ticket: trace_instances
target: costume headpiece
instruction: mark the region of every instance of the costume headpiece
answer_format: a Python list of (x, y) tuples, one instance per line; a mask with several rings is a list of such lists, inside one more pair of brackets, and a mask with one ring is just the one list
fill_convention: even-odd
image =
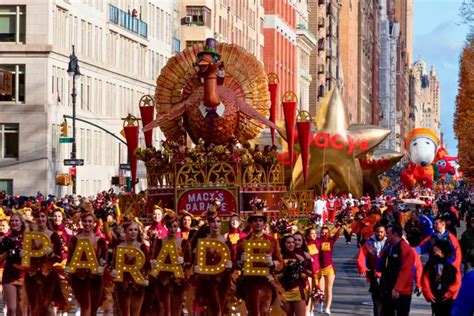
[(258, 218), (262, 218), (266, 223), (267, 219), (266, 215), (264, 215), (264, 212), (267, 211), (267, 201), (262, 199), (254, 197), (250, 202), (250, 204), (252, 208), (253, 213), (248, 217), (247, 221), (250, 222)]

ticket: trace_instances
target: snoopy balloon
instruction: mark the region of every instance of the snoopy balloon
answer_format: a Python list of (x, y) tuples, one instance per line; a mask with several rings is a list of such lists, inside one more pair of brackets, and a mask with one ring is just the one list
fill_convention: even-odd
[(429, 188), (433, 188), (434, 170), (432, 163), (434, 162), (439, 144), (439, 140), (436, 134), (432, 130), (425, 128), (418, 128), (411, 131), (407, 136), (405, 140), (405, 146), (409, 153), (411, 162), (408, 166), (407, 169), (402, 171), (401, 176), (401, 181), (407, 188), (411, 189), (415, 184), (419, 184), (422, 187)]

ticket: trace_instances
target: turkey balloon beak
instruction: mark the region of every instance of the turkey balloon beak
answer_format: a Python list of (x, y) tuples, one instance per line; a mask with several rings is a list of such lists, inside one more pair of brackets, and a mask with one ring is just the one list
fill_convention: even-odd
[(211, 64), (207, 61), (203, 59), (201, 59), (197, 61), (196, 65), (198, 69), (198, 74), (200, 75), (204, 75), (207, 71), (210, 65)]

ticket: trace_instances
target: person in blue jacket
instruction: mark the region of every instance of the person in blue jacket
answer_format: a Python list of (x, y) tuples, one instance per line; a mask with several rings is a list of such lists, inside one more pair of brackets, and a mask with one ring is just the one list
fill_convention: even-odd
[(463, 277), (462, 284), (457, 297), (453, 304), (451, 311), (451, 316), (470, 316), (474, 315), (474, 302), (473, 298), (474, 288), (474, 271), (470, 271)]
[(431, 208), (424, 208), (423, 207), (422, 212), (419, 216), (419, 223), (420, 223), (422, 239), (426, 238), (428, 236), (432, 235), (434, 232), (433, 226), (434, 222), (434, 220), (432, 216), (432, 212)]

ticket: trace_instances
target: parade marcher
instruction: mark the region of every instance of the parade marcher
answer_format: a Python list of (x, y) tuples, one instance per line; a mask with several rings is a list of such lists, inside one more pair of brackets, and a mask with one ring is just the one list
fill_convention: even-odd
[(464, 265), (464, 269), (465, 273), (473, 269), (474, 269), (474, 219), (472, 216), (466, 224), (466, 229), (463, 233), (459, 242), (462, 250), (462, 262)]
[(474, 271), (471, 271), (466, 274), (462, 280), (462, 283), (458, 295), (453, 304), (451, 311), (451, 316), (470, 316), (474, 315), (474, 301), (472, 298), (472, 293), (474, 293)]
[(327, 214), (327, 203), (325, 199), (323, 197), (319, 196), (318, 196), (316, 200), (314, 202), (314, 210), (313, 212), (319, 216), (319, 219), (317, 223), (317, 226), (322, 226), (322, 225), (324, 221), (325, 214)]
[[(304, 235), (298, 231), (293, 234), (293, 236), (295, 243), (295, 247), (294, 252), (304, 258), (306, 265), (309, 265), (311, 273), (310, 275), (307, 274), (305, 290), (306, 308), (308, 314), (311, 310), (311, 305), (307, 303), (309, 303), (309, 297), (308, 293), (312, 290), (312, 280), (314, 280), (314, 274), (312, 262), (312, 257), (309, 253), (309, 251)], [(316, 283), (314, 287), (317, 287)]]
[(406, 240), (402, 238), (403, 231), (400, 225), (392, 225), (387, 228), (387, 244), (382, 253), (382, 271), (380, 281), (380, 285), (382, 292), (382, 308), (384, 316), (404, 316), (409, 315), (413, 283), (413, 269), (415, 265), (415, 254)]
[(194, 219), (193, 215), (188, 212), (184, 211), (180, 221), (181, 225), (180, 226), (180, 230), (181, 238), (184, 240), (192, 240), (193, 237), (197, 230), (194, 226)]
[[(140, 315), (141, 309), (144, 302), (145, 286), (148, 284), (138, 284), (128, 272), (124, 272), (123, 281), (120, 282), (116, 281), (115, 294), (117, 306), (121, 316), (136, 316)], [(147, 278), (150, 267), (150, 259), (147, 246), (143, 242), (142, 238), (141, 223), (135, 220), (128, 220), (123, 223), (123, 227), (125, 236), (125, 241), (121, 242), (119, 246), (133, 247), (142, 251), (145, 256), (145, 264), (140, 271), (145, 278)], [(135, 259), (136, 258), (125, 255), (124, 262), (126, 264), (132, 264)], [(117, 277), (117, 271), (112, 269), (112, 277)]]
[(313, 275), (311, 262), (307, 260), (304, 256), (298, 254), (295, 250), (295, 237), (292, 235), (285, 235), (280, 241), (281, 252), (284, 263), (284, 268), (276, 275), (279, 281), (285, 290), (284, 294), (286, 303), (285, 306), (286, 315), (291, 316), (306, 316), (306, 303), (308, 299), (309, 289), (307, 289), (307, 279)]
[(324, 304), (321, 304), (321, 312), (325, 306), (324, 312), (329, 315), (332, 302), (332, 295), (333, 287), (336, 275), (335, 267), (332, 259), (334, 246), (335, 242), (338, 240), (342, 227), (339, 227), (332, 237), (328, 226), (323, 226), (320, 232), (320, 236), (318, 239), (317, 243), (319, 251), (320, 263), (320, 268), (318, 273), (319, 283), (320, 288), (325, 294), (325, 299)]
[(157, 205), (156, 204), (152, 212), (152, 224), (145, 226), (145, 243), (150, 247), (156, 239), (160, 239), (161, 238), (166, 237), (167, 233), (166, 227), (162, 225), (163, 213), (163, 208)]
[[(167, 236), (167, 231), (165, 227), (162, 222), (164, 209), (158, 205), (155, 205), (152, 211), (151, 217), (152, 221), (150, 225), (145, 226), (144, 235), (144, 241), (146, 245), (151, 249), (156, 240)], [(151, 279), (149, 286), (146, 287), (145, 292), (145, 296), (144, 301), (151, 303), (143, 305), (141, 315), (144, 316), (150, 316), (154, 314), (154, 310), (158, 309), (158, 302), (156, 298), (156, 290), (155, 286), (154, 279)]]
[[(30, 267), (26, 270), (24, 284), (26, 292), (28, 305), (32, 316), (39, 316), (55, 314), (52, 308), (52, 304), (53, 300), (63, 308), (66, 304), (66, 299), (61, 295), (60, 286), (60, 280), (58, 274), (54, 268), (53, 265), (62, 261), (63, 244), (60, 236), (47, 228), (48, 216), (48, 208), (41, 208), (34, 211), (33, 214), (36, 224), (36, 231), (44, 233), (51, 240), (52, 248), (47, 249), (45, 256), (38, 258), (31, 258)], [(34, 240), (32, 247), (34, 250), (42, 247), (41, 242)], [(25, 253), (22, 251), (21, 256)]]
[(93, 228), (96, 221), (95, 215), (90, 211), (86, 211), (80, 215), (82, 230), (75, 236), (70, 238), (68, 258), (67, 264), (69, 265), (77, 245), (78, 239), (88, 239), (91, 243), (95, 251), (95, 254), (99, 264), (98, 273), (94, 275), (88, 268), (77, 268), (75, 273), (70, 275), (70, 283), (75, 297), (80, 306), (81, 316), (91, 316), (96, 315), (98, 308), (102, 305), (103, 296), (104, 280), (103, 275), (107, 257), (107, 245), (105, 239), (97, 235)]
[(330, 223), (334, 223), (336, 213), (339, 207), (339, 202), (337, 198), (331, 193), (329, 196), (327, 203), (328, 215), (328, 220)]
[(432, 312), (434, 316), (443, 316), (450, 315), (452, 304), (457, 295), (461, 281), (460, 271), (447, 261), (447, 259), (451, 254), (452, 250), (448, 241), (444, 240), (437, 240), (432, 249), (433, 254), (431, 258), (426, 264), (423, 271), (422, 284), (422, 291), (425, 298), (428, 302), (431, 302)]
[(3, 237), (0, 247), (0, 262), (5, 260), (4, 273), (3, 271), (2, 282), (4, 299), (7, 310), (7, 316), (12, 316), (21, 315), (20, 297), (21, 295), (21, 287), (23, 280), (23, 272), (18, 268), (21, 264), (20, 251), (21, 253), (24, 232), (30, 230), (22, 215), (15, 213), (11, 215), (9, 222), (10, 232)]
[(371, 294), (373, 305), (374, 316), (382, 316), (382, 294), (380, 286), (380, 281), (382, 261), (382, 250), (384, 249), (386, 241), (386, 230), (384, 226), (378, 223), (374, 228), (374, 233), (360, 249), (357, 258), (357, 264), (359, 273), (363, 276), (367, 278), (368, 283), (370, 284), (369, 291)]
[(240, 217), (238, 214), (234, 213), (230, 215), (229, 226), (229, 231), (224, 235), (226, 239), (228, 244), (232, 246), (231, 252), (233, 256), (232, 261), (235, 262), (237, 261), (236, 254), (237, 256), (237, 251), (238, 243), (241, 239), (245, 238), (247, 234), (241, 231), (241, 226), (242, 222)]
[(453, 250), (452, 255), (448, 258), (448, 262), (451, 263), (459, 270), (460, 268), (462, 257), (461, 248), (458, 241), (456, 237), (446, 229), (446, 221), (443, 216), (439, 216), (435, 219), (434, 226), (435, 232), (430, 236), (426, 237), (416, 248), (417, 254), (423, 254), (428, 253), (432, 256), (432, 248), (436, 240), (446, 240), (450, 242), (451, 247)]
[[(229, 314), (230, 307), (227, 300), (229, 297), (231, 269), (233, 265), (230, 260), (225, 263), (226, 270), (216, 275), (211, 275), (199, 274), (201, 267), (196, 264), (194, 266), (194, 279), (196, 286), (194, 307), (195, 315), (201, 315), (205, 311), (209, 315), (214, 315), (219, 316)], [(207, 222), (209, 226), (208, 232), (202, 239), (211, 240), (217, 240), (227, 244), (231, 251), (231, 259), (232, 257), (232, 250), (229, 243), (226, 242), (226, 238), (220, 233), (222, 220), (218, 213), (217, 209), (219, 204), (211, 206), (206, 214)], [(206, 255), (206, 265), (214, 265), (221, 261), (222, 254), (214, 248), (208, 248)], [(196, 250), (193, 243), (193, 251), (197, 251)], [(198, 233), (197, 238), (201, 239)]]
[[(248, 276), (242, 275), (239, 284), (239, 293), (245, 302), (249, 316), (268, 316), (273, 302), (276, 297), (276, 287), (274, 281), (271, 277), (255, 276)], [(252, 228), (252, 232), (243, 240), (265, 240), (271, 242), (271, 253), (266, 253), (265, 261), (262, 266), (270, 268), (271, 274), (274, 274), (275, 270), (279, 270), (283, 264), (279, 244), (275, 238), (267, 234), (262, 233), (267, 219), (263, 212), (266, 207), (264, 201), (258, 200), (254, 202), (254, 213), (249, 216), (247, 221)], [(240, 266), (247, 260), (249, 255), (244, 252), (242, 240), (239, 244), (237, 257), (240, 262)], [(256, 268), (259, 263), (255, 263)]]
[[(184, 298), (185, 289), (188, 281), (186, 277), (187, 273), (185, 271), (185, 277), (181, 278), (173, 277), (173, 273), (162, 271), (156, 277), (156, 296), (158, 297), (159, 309), (159, 315), (168, 316), (177, 316), (181, 315)], [(152, 247), (151, 257), (156, 258), (160, 252), (163, 246), (164, 240), (174, 241), (178, 250), (178, 257), (175, 263), (183, 266), (183, 270), (187, 270), (191, 267), (192, 261), (191, 247), (189, 241), (179, 238), (179, 221), (175, 213), (167, 212), (164, 219), (167, 230), (167, 236), (160, 239), (156, 239)], [(152, 267), (156, 266), (155, 258), (152, 262)], [(156, 315), (157, 311), (153, 310), (151, 315)], [(168, 260), (164, 262), (170, 264)]]

